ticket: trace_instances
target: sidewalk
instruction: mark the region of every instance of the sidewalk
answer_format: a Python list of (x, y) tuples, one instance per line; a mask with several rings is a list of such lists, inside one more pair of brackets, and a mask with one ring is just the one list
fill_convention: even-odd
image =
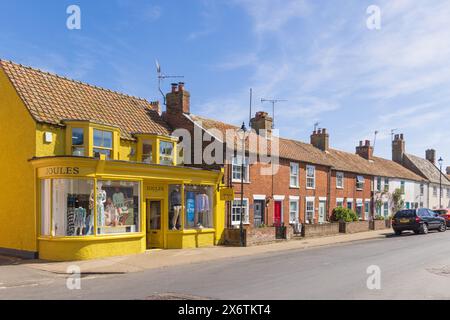
[(114, 257), (96, 260), (73, 262), (47, 262), (26, 264), (27, 267), (39, 270), (60, 274), (65, 274), (69, 266), (75, 265), (80, 267), (83, 274), (101, 274), (124, 273), (140, 272), (145, 270), (205, 262), (217, 261), (223, 259), (229, 259), (255, 255), (275, 253), (288, 250), (298, 250), (345, 243), (356, 241), (375, 239), (385, 239), (387, 234), (392, 234), (392, 230), (386, 229), (387, 230), (372, 231), (354, 234), (345, 234), (328, 237), (297, 240), (244, 248), (238, 247), (225, 247), (219, 246), (206, 248), (175, 250), (150, 250), (142, 254), (119, 257)]

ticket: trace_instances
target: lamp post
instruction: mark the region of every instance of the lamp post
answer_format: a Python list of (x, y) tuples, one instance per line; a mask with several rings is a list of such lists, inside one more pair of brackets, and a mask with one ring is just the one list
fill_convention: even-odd
[(442, 206), (442, 174), (442, 170), (443, 160), (441, 156), (439, 160), (438, 161), (438, 162), (440, 166), (440, 172), (439, 189), (439, 207), (441, 210)]
[(245, 247), (244, 238), (244, 230), (243, 226), (244, 210), (243, 202), (244, 192), (244, 174), (245, 152), (245, 142), (247, 134), (247, 129), (245, 125), (245, 123), (243, 123), (241, 127), (238, 131), (238, 136), (241, 140), (242, 146), (241, 170), (241, 196), (240, 217), (240, 243), (241, 247)]

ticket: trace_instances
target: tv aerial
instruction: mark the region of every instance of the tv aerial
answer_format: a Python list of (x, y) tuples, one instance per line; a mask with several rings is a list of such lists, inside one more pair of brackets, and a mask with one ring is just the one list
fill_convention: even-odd
[(289, 100), (273, 99), (263, 99), (262, 97), (261, 102), (261, 103), (268, 102), (272, 104), (272, 119), (273, 123), (272, 128), (273, 129), (275, 128), (274, 123), (275, 125), (275, 104), (279, 103), (280, 102), (286, 102)]
[(166, 79), (180, 78), (184, 78), (184, 76), (172, 75), (167, 75), (162, 72), (162, 69), (160, 64), (158, 60), (156, 58), (155, 64), (156, 62), (156, 66), (158, 81), (158, 89), (162, 96), (163, 97), (164, 105), (166, 105), (166, 98), (163, 91), (162, 90), (161, 85), (162, 87), (162, 82)]

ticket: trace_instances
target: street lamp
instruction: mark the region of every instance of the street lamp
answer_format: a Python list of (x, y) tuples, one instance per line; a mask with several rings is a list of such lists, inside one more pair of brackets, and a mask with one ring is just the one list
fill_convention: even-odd
[(241, 141), (242, 147), (241, 169), (241, 198), (240, 219), (240, 243), (241, 247), (245, 247), (244, 238), (244, 230), (243, 225), (244, 211), (243, 213), (244, 208), (243, 204), (244, 190), (244, 174), (245, 152), (245, 141), (247, 137), (248, 133), (244, 122), (241, 127), (237, 132), (237, 134)]
[(440, 167), (440, 171), (439, 190), (439, 207), (441, 210), (442, 206), (442, 176), (442, 172), (443, 160), (441, 156), (440, 159), (438, 161)]

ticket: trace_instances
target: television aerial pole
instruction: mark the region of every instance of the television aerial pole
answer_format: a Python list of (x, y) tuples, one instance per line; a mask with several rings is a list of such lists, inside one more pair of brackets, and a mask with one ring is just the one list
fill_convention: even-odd
[(280, 102), (286, 102), (289, 100), (275, 99), (263, 99), (262, 97), (261, 102), (261, 103), (268, 102), (272, 104), (272, 121), (273, 119), (272, 129), (274, 129), (275, 125), (275, 105)]
[(162, 90), (162, 83), (165, 79), (180, 78), (184, 78), (184, 76), (171, 75), (167, 75), (162, 72), (162, 69), (160, 64), (158, 60), (156, 58), (156, 65), (158, 81), (158, 89), (162, 96), (163, 97), (164, 105), (166, 105), (166, 98), (163, 91)]

